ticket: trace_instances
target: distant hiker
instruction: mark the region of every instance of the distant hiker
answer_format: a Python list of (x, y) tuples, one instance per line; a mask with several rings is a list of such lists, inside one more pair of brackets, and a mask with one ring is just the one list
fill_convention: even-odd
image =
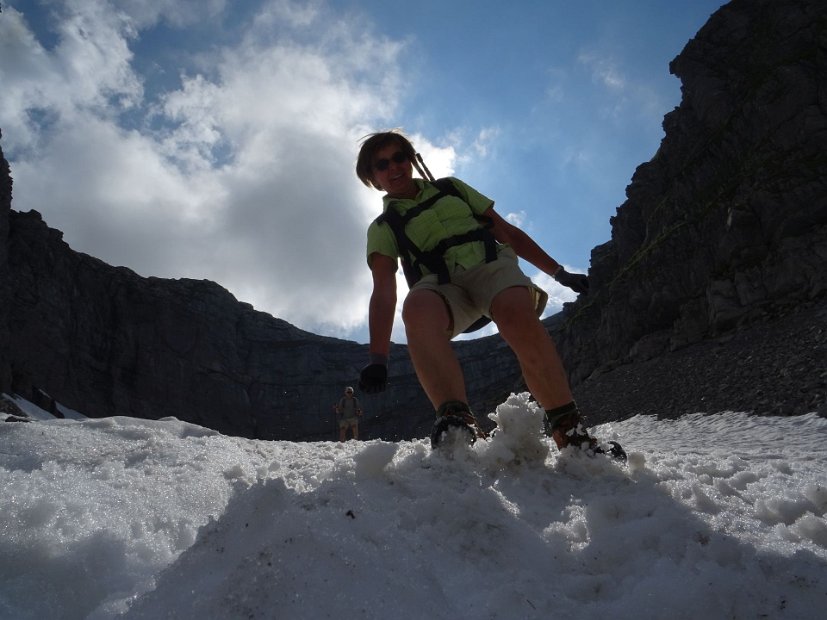
[[(450, 426), (468, 429), (471, 441), (483, 435), (469, 406), (462, 370), (450, 342), (453, 337), (492, 319), (517, 357), (529, 390), (545, 410), (546, 433), (562, 448), (572, 444), (602, 451), (580, 424), (582, 418), (569, 387), (567, 375), (550, 336), (539, 319), (549, 297), (518, 268), (519, 256), (578, 293), (588, 293), (588, 276), (569, 273), (522, 230), (504, 220), (493, 208), (494, 202), (456, 178), (434, 180), (408, 139), (396, 131), (371, 134), (361, 145), (355, 172), (363, 184), (385, 192), (383, 213), (369, 227), (367, 237), (367, 261), (373, 277), (373, 290), (369, 305), (370, 363), (361, 370), (359, 385), (367, 394), (385, 390), (387, 382), (387, 365), (397, 297), (396, 282), (397, 260), (401, 258), (409, 289), (402, 310), (410, 356), (421, 385), (435, 409), (437, 418), (430, 439), (435, 448)], [(414, 165), (423, 179), (413, 178)]]
[(358, 440), (358, 417), (362, 417), (362, 412), (359, 401), (354, 395), (354, 391), (352, 387), (347, 387), (343, 396), (334, 407), (336, 413), (339, 429), (339, 441), (343, 443), (346, 439), (347, 430), (351, 428), (353, 440)]

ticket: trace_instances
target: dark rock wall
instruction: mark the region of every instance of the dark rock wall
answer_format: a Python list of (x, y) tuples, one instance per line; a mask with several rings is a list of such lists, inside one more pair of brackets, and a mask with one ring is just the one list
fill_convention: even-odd
[(11, 391), (11, 367), (8, 320), (10, 301), (8, 258), (9, 218), (12, 195), (12, 181), (8, 164), (0, 147), (0, 393), (7, 393)]
[[(238, 301), (219, 285), (206, 281), (143, 278), (128, 269), (109, 265), (71, 249), (62, 239), (62, 232), (49, 228), (37, 212), (11, 213), (3, 222), (10, 225), (7, 268), (3, 272), (10, 284), (4, 290), (7, 346), (2, 348), (12, 390), (56, 413), (54, 401), (93, 417), (120, 415), (156, 419), (170, 416), (214, 428), (224, 433), (269, 439), (331, 439), (337, 436), (332, 408), (347, 385), (354, 385), (360, 368), (368, 358), (366, 345), (311, 334)], [(404, 346), (393, 346), (390, 367), (391, 390), (376, 396), (359, 395), (367, 412), (362, 424), (362, 436), (396, 439), (427, 435), (434, 414), (416, 379)], [(497, 338), (458, 344), (468, 372), (469, 387), (480, 411), (509, 395), (499, 385), (516, 386), (520, 375), (513, 358)]]
[(365, 354), (358, 345), (305, 332), (239, 302), (223, 288), (209, 281), (144, 278), (127, 269), (112, 267), (92, 257), (71, 250), (58, 231), (48, 228), (37, 212), (11, 213), (10, 267), (13, 274), (10, 325), (15, 381), (25, 395), (39, 387), (66, 406), (92, 416), (123, 415), (148, 418), (176, 417), (238, 435), (267, 438), (300, 438), (322, 434), (332, 427), (330, 407), (347, 383), (352, 383)]
[(664, 118), (665, 138), (653, 159), (636, 170), (625, 201), (612, 220), (612, 240), (592, 251), (591, 277), (593, 294), (566, 308), (566, 328), (556, 335), (575, 383), (624, 363), (649, 359), (756, 321), (785, 314), (795, 306), (821, 298), (827, 288), (827, 104), (827, 4), (821, 1), (737, 0), (721, 8), (669, 66), (682, 82), (682, 104)]

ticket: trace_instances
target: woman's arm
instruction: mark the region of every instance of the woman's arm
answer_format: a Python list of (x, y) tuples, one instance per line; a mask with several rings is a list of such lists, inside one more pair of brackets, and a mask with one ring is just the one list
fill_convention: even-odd
[(492, 221), (492, 231), (497, 241), (510, 245), (517, 255), (553, 277), (562, 269), (561, 265), (543, 250), (527, 233), (503, 219), (494, 209), (490, 207), (483, 215)]
[(385, 390), (387, 383), (387, 367), (390, 350), (390, 338), (395, 317), (396, 299), (396, 260), (374, 252), (370, 257), (370, 264), (374, 283), (369, 305), (370, 363), (361, 370), (359, 380), (359, 387), (367, 393), (377, 393)]
[(390, 339), (395, 316), (397, 298), (396, 275), (397, 265), (396, 260), (378, 253), (373, 253), (370, 260), (373, 282), (373, 290), (369, 305), (369, 318), (370, 354), (388, 357), (390, 350)]
[(489, 217), (492, 222), (492, 230), (497, 241), (509, 244), (514, 250), (517, 255), (535, 266), (554, 278), (557, 282), (580, 294), (588, 294), (589, 288), (589, 280), (587, 275), (567, 272), (561, 265), (544, 251), (530, 236), (519, 228), (505, 221), (492, 207), (484, 212), (484, 216)]

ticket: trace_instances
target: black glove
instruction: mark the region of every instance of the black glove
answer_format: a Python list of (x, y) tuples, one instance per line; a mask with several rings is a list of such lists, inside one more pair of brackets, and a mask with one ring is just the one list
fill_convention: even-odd
[(362, 391), (370, 394), (382, 392), (386, 389), (387, 381), (387, 365), (379, 363), (372, 363), (362, 368), (358, 384)]
[(554, 277), (555, 280), (561, 284), (571, 289), (577, 293), (588, 294), (589, 288), (589, 284), (588, 277), (583, 274), (571, 274), (561, 267)]

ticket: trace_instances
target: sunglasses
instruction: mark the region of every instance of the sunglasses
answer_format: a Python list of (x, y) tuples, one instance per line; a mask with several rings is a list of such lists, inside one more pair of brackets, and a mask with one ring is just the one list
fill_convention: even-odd
[(374, 163), (373, 168), (378, 171), (383, 171), (388, 169), (391, 162), (398, 164), (400, 164), (408, 160), (408, 158), (402, 151), (397, 151), (389, 158), (383, 158), (378, 160)]

